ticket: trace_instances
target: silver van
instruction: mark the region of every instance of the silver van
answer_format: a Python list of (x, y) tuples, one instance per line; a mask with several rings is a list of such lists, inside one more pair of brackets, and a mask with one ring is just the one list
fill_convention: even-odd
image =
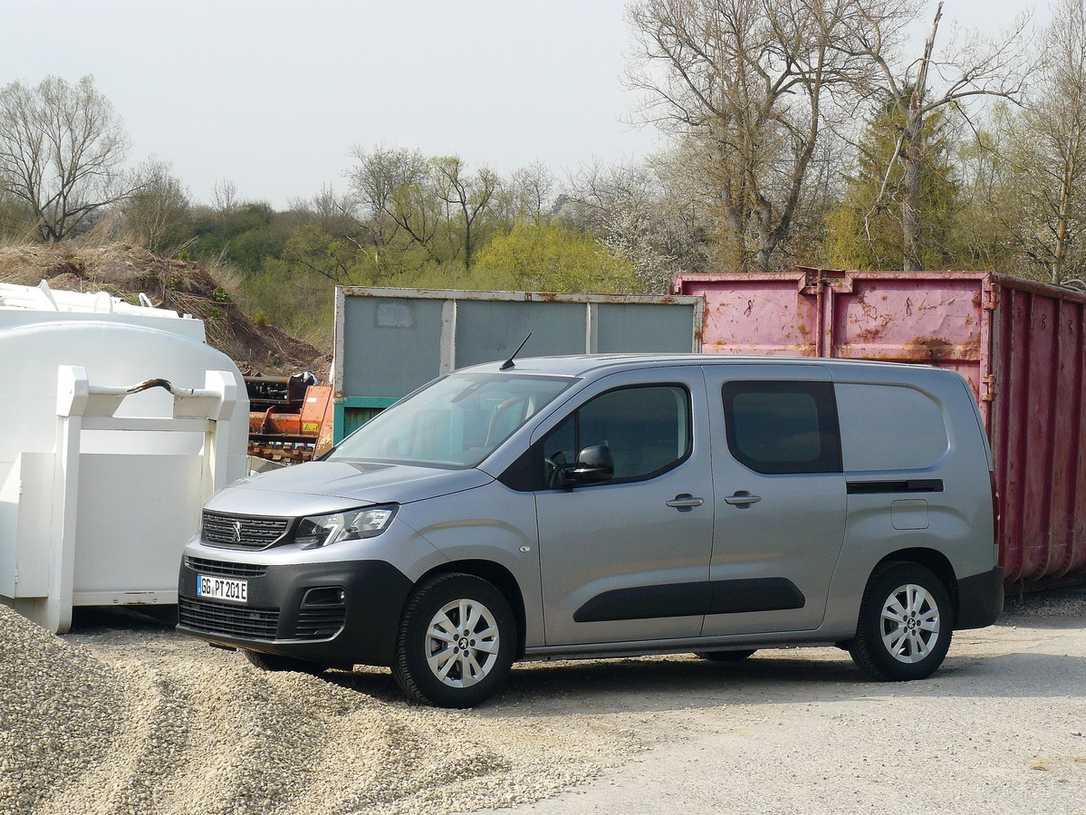
[(912, 680), (931, 675), (947, 654), (953, 630), (989, 626), (1003, 609), (1003, 582), (997, 560), (991, 454), (970, 389), (956, 373), (927, 367), (858, 362), (701, 356), (612, 355), (539, 358), (480, 365), (438, 379), (398, 402), (340, 443), (324, 459), (251, 478), (223, 490), (205, 506), (200, 536), (185, 548), (179, 579), (179, 628), (221, 646), (238, 648), (263, 669), (312, 671), (363, 664), (388, 666), (408, 699), (445, 706), (473, 706), (500, 690), (515, 660), (691, 652), (717, 662), (738, 662), (760, 649), (799, 644), (837, 644), (874, 680)]

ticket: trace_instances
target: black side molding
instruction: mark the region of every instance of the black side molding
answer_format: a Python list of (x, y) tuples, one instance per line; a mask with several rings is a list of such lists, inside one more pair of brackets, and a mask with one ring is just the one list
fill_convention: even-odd
[(690, 616), (700, 616), (706, 613), (709, 597), (709, 582), (694, 582), (633, 587), (606, 591), (590, 599), (573, 614), (574, 622), (594, 622)]
[(626, 588), (607, 591), (590, 599), (573, 614), (574, 622), (595, 622), (753, 612), (803, 608), (806, 598), (796, 585), (786, 578), (758, 578), (714, 581), (702, 581)]
[(942, 479), (914, 479), (908, 480), (854, 481), (846, 481), (847, 494), (879, 494), (902, 493), (933, 493), (943, 492), (944, 488)]
[(805, 607), (805, 597), (799, 588), (787, 578), (757, 578), (714, 581), (710, 583), (712, 595), (708, 614), (742, 613), (779, 610), (797, 609)]

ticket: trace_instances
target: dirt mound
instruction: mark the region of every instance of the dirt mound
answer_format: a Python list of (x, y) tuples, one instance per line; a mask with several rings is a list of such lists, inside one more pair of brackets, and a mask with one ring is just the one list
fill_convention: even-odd
[(163, 258), (140, 248), (122, 244), (113, 244), (102, 247), (80, 248), (34, 245), (0, 248), (0, 282), (36, 286), (44, 278), (53, 289), (87, 292), (106, 291), (136, 305), (139, 293), (145, 293), (156, 306), (194, 315), (205, 322), (208, 342), (231, 357), (244, 373), (291, 373), (301, 370), (313, 370), (322, 381), (327, 377), (330, 355), (270, 325), (255, 322), (242, 312), (229, 293), (203, 265), (188, 261)]

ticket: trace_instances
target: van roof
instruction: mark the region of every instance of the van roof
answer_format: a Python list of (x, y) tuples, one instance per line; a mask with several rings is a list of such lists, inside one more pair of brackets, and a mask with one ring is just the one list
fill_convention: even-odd
[[(940, 370), (929, 365), (815, 357), (761, 356), (717, 354), (616, 353), (612, 354), (586, 354), (516, 358), (513, 372), (581, 377), (605, 369), (610, 372), (668, 366), (679, 364), (713, 365), (724, 364), (781, 364), (803, 366), (815, 365), (831, 367), (869, 366), (884, 369), (916, 369), (928, 371)], [(502, 362), (496, 361), (473, 366), (461, 370), (483, 372), (497, 372)]]

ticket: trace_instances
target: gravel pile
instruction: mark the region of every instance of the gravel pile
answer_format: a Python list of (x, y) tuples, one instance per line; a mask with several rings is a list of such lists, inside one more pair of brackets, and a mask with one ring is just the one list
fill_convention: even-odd
[(64, 643), (6, 607), (0, 604), (0, 812), (23, 813), (31, 811), (60, 785), (89, 771), (106, 754), (113, 740), (118, 713), (123, 713), (123, 685), (113, 671), (80, 646)]
[(638, 729), (612, 722), (608, 715), (550, 716), (513, 690), (500, 703), (474, 711), (448, 711), (408, 706), (399, 698), (387, 671), (328, 672), (321, 677), (257, 671), (238, 654), (221, 651), (158, 628), (129, 631), (114, 629), (62, 639), (52, 637), (0, 607), (0, 813), (105, 815), (109, 813), (323, 813), (399, 813), (467, 811), (537, 800), (615, 766), (641, 747)]

